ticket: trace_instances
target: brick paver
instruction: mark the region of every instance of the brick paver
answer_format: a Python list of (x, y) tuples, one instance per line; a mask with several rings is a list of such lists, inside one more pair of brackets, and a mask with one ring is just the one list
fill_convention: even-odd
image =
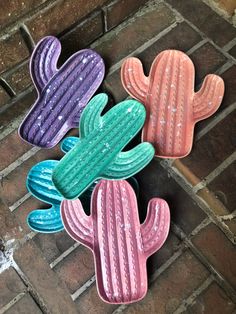
[[(216, 13), (218, 9), (213, 9), (202, 0), (140, 0), (136, 1), (112, 0), (83, 0), (21, 1), (16, 0), (3, 6), (0, 15), (0, 121), (0, 313), (50, 313), (115, 314), (122, 313), (149, 314), (189, 313), (224, 314), (236, 311), (236, 277), (235, 266), (236, 258), (235, 247), (236, 239), (235, 194), (235, 159), (236, 59), (236, 30), (230, 22)], [(58, 146), (49, 150), (37, 150), (22, 141), (17, 134), (17, 129), (24, 116), (37, 97), (28, 70), (29, 56), (33, 46), (30, 36), (36, 41), (46, 35), (58, 35), (62, 43), (62, 54), (59, 61), (59, 65), (77, 50), (90, 46), (101, 54), (106, 64), (106, 78), (99, 91), (107, 91), (111, 96), (111, 106), (127, 97), (120, 80), (121, 60), (129, 55), (140, 57), (147, 75), (155, 55), (166, 49), (178, 49), (187, 53), (194, 62), (196, 70), (196, 90), (200, 87), (203, 79), (207, 74), (216, 72), (225, 80), (225, 94), (222, 104), (216, 114), (196, 125), (193, 149), (190, 155), (183, 159), (169, 161), (156, 158), (141, 172), (136, 175), (140, 188), (138, 202), (141, 223), (146, 215), (147, 204), (151, 197), (162, 197), (169, 203), (171, 214), (171, 229), (165, 245), (147, 261), (148, 278), (150, 286), (146, 297), (140, 302), (124, 306), (104, 303), (97, 294), (93, 255), (88, 249), (77, 243), (63, 231), (55, 234), (33, 234), (26, 223), (27, 213), (36, 208), (45, 208), (49, 206), (27, 194), (25, 179), (30, 168), (37, 162), (47, 159), (60, 159), (63, 155)], [(140, 139), (140, 133), (129, 146), (136, 145)], [(226, 2), (215, 0), (223, 9)], [(232, 0), (226, 11), (232, 12)], [(69, 134), (79, 134), (76, 129)]]

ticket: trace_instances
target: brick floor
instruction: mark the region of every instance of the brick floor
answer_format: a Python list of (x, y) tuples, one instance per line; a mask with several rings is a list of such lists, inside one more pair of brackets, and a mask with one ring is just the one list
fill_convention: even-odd
[[(201, 0), (150, 0), (126, 1), (122, 0), (70, 1), (66, 0), (32, 1), (15, 1), (4, 7), (0, 15), (0, 103), (0, 313), (56, 313), (108, 314), (129, 313), (137, 314), (202, 313), (234, 313), (236, 309), (236, 252), (235, 181), (236, 177), (235, 160), (236, 59), (236, 29)], [(169, 203), (171, 214), (171, 229), (165, 245), (147, 261), (149, 289), (146, 297), (138, 303), (127, 305), (117, 305), (104, 303), (97, 294), (93, 256), (90, 250), (77, 243), (63, 231), (53, 234), (34, 234), (29, 228), (26, 222), (27, 213), (36, 208), (45, 208), (49, 206), (27, 194), (25, 183), (27, 173), (34, 164), (44, 159), (60, 159), (63, 155), (58, 146), (50, 150), (36, 150), (18, 137), (17, 129), (25, 113), (36, 99), (36, 94), (30, 79), (28, 68), (29, 56), (33, 46), (32, 38), (36, 41), (45, 35), (59, 35), (62, 43), (62, 54), (59, 65), (77, 50), (90, 46), (103, 56), (106, 66), (106, 77), (101, 89), (108, 92), (113, 98), (112, 105), (128, 96), (120, 82), (120, 67), (123, 59), (130, 55), (140, 57), (147, 75), (155, 55), (166, 49), (178, 49), (187, 53), (194, 62), (196, 70), (196, 90), (200, 87), (204, 77), (211, 72), (221, 75), (225, 82), (225, 95), (221, 106), (215, 115), (196, 125), (193, 151), (185, 158), (171, 161), (156, 158), (136, 176), (140, 186), (138, 203), (141, 223), (146, 216), (147, 204), (151, 197), (162, 197)], [(130, 146), (139, 141), (139, 134)]]

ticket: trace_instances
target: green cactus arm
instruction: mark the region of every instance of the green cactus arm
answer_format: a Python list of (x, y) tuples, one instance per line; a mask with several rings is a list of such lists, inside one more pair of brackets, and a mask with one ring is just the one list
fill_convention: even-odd
[(137, 58), (132, 57), (125, 60), (122, 65), (121, 70), (121, 78), (123, 86), (126, 90), (131, 96), (145, 104), (146, 96), (148, 90), (149, 82), (149, 78), (144, 75), (143, 69), (141, 61)]
[(135, 173), (139, 171), (147, 165), (152, 159), (154, 155), (154, 150), (153, 146), (149, 143), (144, 142), (138, 145), (134, 148), (126, 152), (120, 152), (115, 159), (109, 166), (102, 175), (102, 178), (107, 179), (122, 179), (127, 178), (131, 176)]
[(91, 132), (98, 125), (103, 122), (102, 121), (101, 114), (108, 101), (108, 97), (105, 93), (101, 93), (92, 98), (92, 99), (87, 105), (83, 111), (82, 116), (81, 114), (79, 129), (80, 127), (80, 137), (83, 138)]
[(212, 115), (219, 107), (221, 103), (224, 93), (224, 84), (223, 80), (219, 76), (211, 74), (206, 76), (202, 85), (201, 89), (194, 95), (193, 104), (193, 115), (194, 119), (196, 122), (200, 120), (204, 119)]
[(61, 206), (61, 217), (65, 228), (68, 233), (74, 240), (82, 243), (93, 250), (93, 222), (91, 216), (87, 216), (84, 211), (83, 207), (79, 199), (73, 201), (67, 200), (62, 201)]
[(159, 250), (164, 243), (168, 235), (170, 223), (170, 213), (168, 205), (164, 199), (154, 198), (149, 201), (146, 218), (140, 229), (143, 247), (144, 252), (147, 257), (151, 255), (158, 250)]

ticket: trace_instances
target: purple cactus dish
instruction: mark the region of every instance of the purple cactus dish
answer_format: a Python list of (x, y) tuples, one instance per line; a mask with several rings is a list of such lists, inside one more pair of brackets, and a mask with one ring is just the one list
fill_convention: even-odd
[(34, 105), (24, 119), (19, 128), (19, 134), (22, 139), (33, 145), (44, 148), (50, 148), (55, 146), (71, 128), (78, 127), (81, 114), (85, 106), (101, 84), (104, 77), (105, 69), (103, 60), (95, 51), (88, 49), (81, 50), (72, 55), (60, 68), (57, 68), (57, 63), (61, 50), (61, 45), (58, 39), (51, 36), (49, 36), (42, 39), (35, 48), (30, 61), (30, 68), (31, 76), (38, 93), (38, 97)]

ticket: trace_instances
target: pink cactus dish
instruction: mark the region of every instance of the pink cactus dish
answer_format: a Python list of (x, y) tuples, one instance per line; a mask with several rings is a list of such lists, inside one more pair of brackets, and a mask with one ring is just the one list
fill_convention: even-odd
[(155, 59), (151, 67), (149, 77), (145, 77), (140, 60), (132, 57), (125, 60), (122, 66), (121, 73), (122, 84), (128, 93), (133, 97), (145, 105), (146, 111), (146, 119), (142, 133), (142, 140), (152, 143), (155, 149), (156, 156), (170, 158), (180, 158), (189, 154), (192, 148), (194, 127), (197, 122), (211, 116), (217, 110), (221, 103), (224, 93), (224, 82), (219, 76), (211, 74), (206, 76), (201, 88), (198, 92), (194, 93), (194, 83), (195, 73), (194, 66), (191, 60), (187, 55), (180, 51), (174, 50), (167, 50), (160, 53)]
[(90, 216), (86, 216), (79, 199), (75, 200), (64, 200), (61, 205), (61, 216), (66, 230), (72, 238), (88, 247), (93, 251), (96, 269), (97, 288), (100, 296), (105, 302), (112, 303), (131, 303), (140, 300), (146, 295), (147, 289), (147, 279), (146, 262), (147, 258), (162, 247), (168, 235), (170, 223), (170, 214), (168, 204), (162, 199), (154, 198), (149, 201), (146, 219), (143, 224), (140, 224), (136, 197), (132, 188), (128, 182), (124, 180), (115, 181), (101, 180), (96, 186), (93, 192), (91, 200), (91, 212)]

